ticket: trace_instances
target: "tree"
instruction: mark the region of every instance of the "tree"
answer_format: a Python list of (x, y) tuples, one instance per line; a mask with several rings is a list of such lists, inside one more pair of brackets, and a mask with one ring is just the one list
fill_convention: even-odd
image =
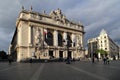
[(108, 52), (102, 49), (98, 49), (97, 51), (97, 55), (99, 52), (102, 57), (104, 56), (107, 56), (108, 54)]
[(2, 50), (1, 52), (0, 50), (0, 59), (7, 59), (7, 53), (6, 52)]

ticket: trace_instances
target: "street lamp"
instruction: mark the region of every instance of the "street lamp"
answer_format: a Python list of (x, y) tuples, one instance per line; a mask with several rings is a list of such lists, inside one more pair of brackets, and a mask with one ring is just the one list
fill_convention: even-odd
[[(63, 40), (65, 47), (66, 45), (67, 51), (67, 60), (66, 64), (70, 64), (70, 57), (69, 48), (71, 43), (68, 39), (67, 37), (66, 40)], [(66, 44), (65, 45), (65, 43), (66, 43)]]

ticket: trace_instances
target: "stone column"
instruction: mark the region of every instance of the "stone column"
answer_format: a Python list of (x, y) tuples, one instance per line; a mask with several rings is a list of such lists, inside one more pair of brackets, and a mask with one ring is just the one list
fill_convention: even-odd
[(79, 47), (77, 46), (81, 47), (82, 43), (82, 39), (81, 34), (77, 34), (77, 45), (75, 46)]
[[(58, 45), (58, 31), (56, 30), (54, 30), (54, 35), (53, 33), (54, 37), (54, 45), (57, 49)], [(57, 52), (56, 48), (53, 53), (54, 57), (57, 57), (58, 50)]]
[[(68, 54), (67, 55), (67, 50), (65, 50), (63, 53), (63, 57), (66, 58), (67, 58)], [(67, 33), (65, 31), (63, 34), (63, 38), (65, 41), (67, 37)], [(66, 42), (64, 45), (65, 48), (64, 49), (67, 49), (66, 45), (65, 47)]]
[(41, 28), (41, 33), (42, 37), (41, 35), (42, 42), (42, 46), (44, 46), (44, 28)]
[(11, 50), (12, 44), (10, 44), (9, 47), (8, 54), (11, 55)]
[(18, 39), (17, 43), (20, 47), (21, 43), (21, 34), (22, 36), (21, 31), (21, 26), (20, 26), (16, 29), (18, 29), (18, 35), (17, 33)]
[(56, 53), (55, 58), (59, 58), (59, 50), (56, 50), (55, 53)]
[(29, 30), (28, 37), (28, 47), (29, 45), (28, 50), (28, 57), (31, 57), (30, 46), (32, 46), (31, 37), (31, 26), (29, 26)]
[(56, 30), (54, 30), (54, 46), (56, 46), (57, 48), (58, 44), (58, 31)]
[(29, 46), (31, 46), (31, 26), (29, 26), (29, 41), (28, 39), (29, 43), (28, 41)]
[(67, 33), (65, 31), (63, 34), (63, 38), (65, 41), (67, 37)]
[(73, 33), (72, 36), (72, 47), (74, 47), (74, 43), (73, 42), (75, 42), (75, 35)]
[(81, 36), (81, 47), (84, 47), (84, 40), (83, 42), (84, 38), (82, 33)]
[(74, 51), (71, 51), (71, 57), (72, 59), (75, 58), (74, 53)]
[(18, 63), (21, 59), (21, 56), (18, 50), (17, 55), (17, 61)]
[(67, 52), (68, 51), (63, 51), (63, 58), (67, 58), (67, 54), (68, 56)]
[(79, 35), (78, 37), (79, 34), (77, 34), (76, 39), (76, 47), (80, 46), (78, 44), (79, 40), (78, 42), (79, 37), (78, 39)]

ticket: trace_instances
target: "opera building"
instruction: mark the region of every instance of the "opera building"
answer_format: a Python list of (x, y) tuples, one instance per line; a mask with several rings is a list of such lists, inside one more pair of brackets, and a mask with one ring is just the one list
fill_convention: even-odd
[(72, 59), (75, 58), (73, 59), (83, 58), (84, 56), (84, 35), (84, 27), (82, 24), (78, 23), (76, 23), (67, 19), (62, 13), (60, 9), (54, 10), (56, 11), (51, 11), (50, 14), (46, 14), (45, 12), (41, 13), (33, 11), (32, 8), (29, 10), (25, 10), (23, 6), (21, 11), (22, 12), (20, 12), (16, 22), (16, 29), (13, 36), (10, 46), (9, 52), (18, 62), (29, 58), (40, 59), (54, 59), (61, 58), (65, 59), (68, 57)]

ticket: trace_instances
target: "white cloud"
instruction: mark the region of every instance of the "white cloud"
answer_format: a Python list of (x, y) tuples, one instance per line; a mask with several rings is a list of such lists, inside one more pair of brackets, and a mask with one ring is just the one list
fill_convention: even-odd
[(9, 0), (5, 0), (1, 2), (0, 5), (0, 50), (6, 50), (7, 51), (9, 45), (12, 38), (15, 27), (15, 23), (17, 16), (18, 13), (20, 9), (19, 7), (20, 7), (19, 1), (17, 0), (11, 0), (13, 1)]
[[(85, 27), (86, 33), (91, 33), (92, 31), (92, 33), (102, 29), (103, 28), (107, 29), (109, 31), (112, 31), (108, 29), (112, 29), (115, 30), (111, 27), (120, 27), (115, 25), (113, 26), (111, 25), (116, 24), (117, 24), (116, 19), (118, 20), (120, 19), (120, 15), (118, 14), (120, 14), (119, 7), (120, 7), (119, 3), (120, 1), (118, 0), (90, 0), (92, 1), (87, 1), (82, 5), (80, 5), (78, 4), (71, 9), (68, 9), (66, 12), (68, 15), (69, 16), (76, 19), (81, 21)], [(118, 24), (120, 24), (119, 21)], [(108, 32), (110, 33), (112, 32)]]
[[(62, 9), (64, 14), (70, 19), (73, 19), (78, 22), (81, 21), (85, 27), (85, 31), (86, 33), (87, 39), (92, 37), (94, 35), (89, 35), (89, 33), (99, 33), (102, 28), (106, 29), (109, 34), (110, 32), (110, 36), (115, 40), (115, 39), (120, 40), (119, 34), (120, 28), (119, 29), (120, 23), (119, 24), (120, 18), (120, 9), (119, 11), (120, 5), (119, 6), (120, 0), (3, 0), (0, 4), (0, 37), (1, 35), (0, 42), (1, 40), (0, 44), (2, 44), (2, 46), (0, 45), (1, 48), (5, 48), (6, 51), (9, 45), (13, 35), (13, 33), (15, 29), (15, 22), (18, 15), (22, 6), (25, 6), (25, 9), (29, 9), (29, 8), (32, 4), (34, 12), (35, 11), (41, 12), (44, 10), (46, 10), (48, 12), (55, 9), (60, 8)], [(5, 44), (3, 47), (3, 43)], [(115, 36), (113, 35), (116, 34)], [(6, 48), (5, 46), (6, 44)]]

